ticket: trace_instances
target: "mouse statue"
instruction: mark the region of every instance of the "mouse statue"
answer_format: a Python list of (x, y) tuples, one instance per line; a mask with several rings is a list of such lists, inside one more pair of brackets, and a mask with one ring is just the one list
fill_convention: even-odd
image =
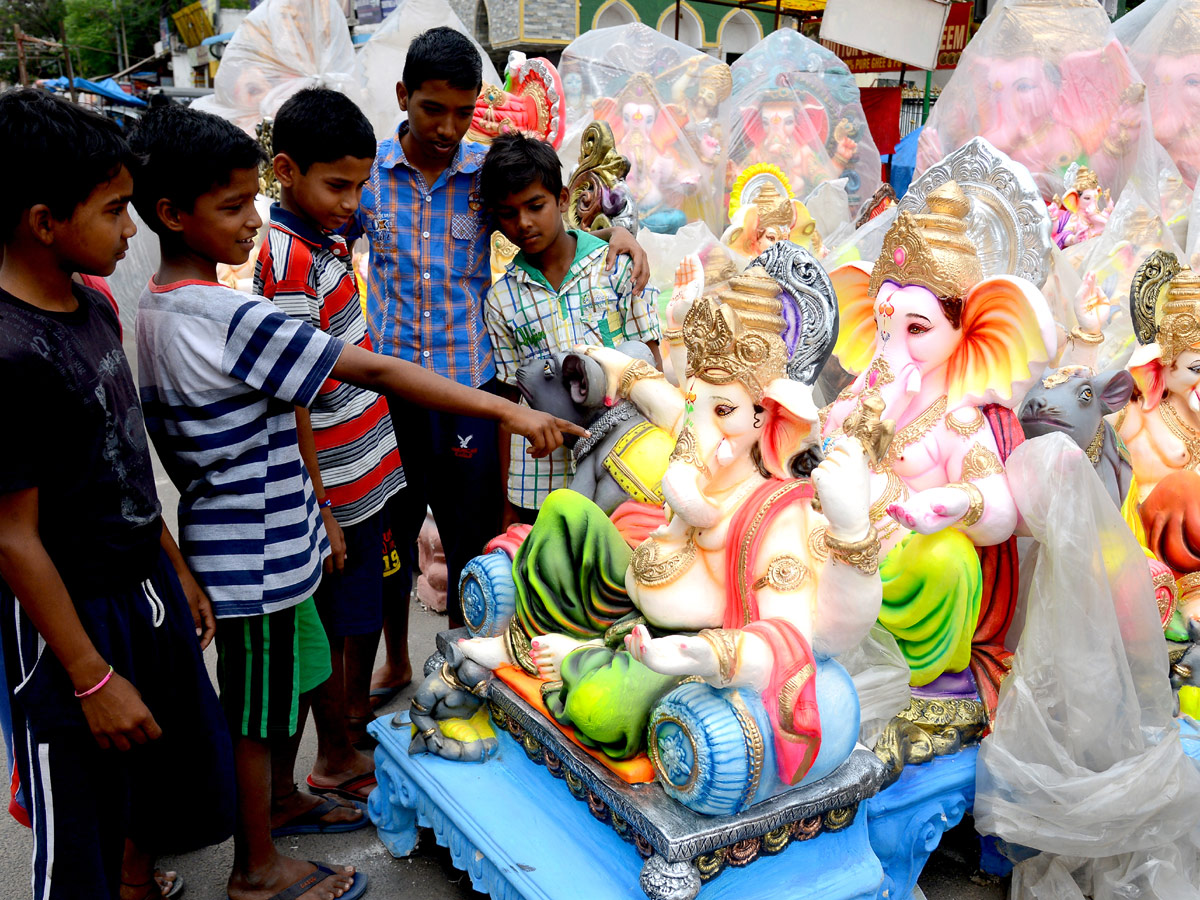
[[(531, 360), (520, 367), (517, 376), (519, 390), (532, 408), (548, 412), (584, 427), (591, 432), (590, 438), (570, 439), (576, 468), (569, 488), (589, 498), (609, 516), (626, 500), (662, 505), (661, 483), (675, 442), (668, 432), (649, 423), (628, 399), (606, 404), (604, 374), (600, 365), (583, 353), (561, 352), (544, 359)], [(616, 347), (620, 352), (653, 366), (653, 355), (643, 342), (627, 342)]]
[(1095, 374), (1085, 366), (1064, 366), (1057, 369), (1047, 369), (1042, 379), (1029, 390), (1019, 411), (1019, 418), (1026, 437), (1032, 438), (1056, 431), (1065, 433), (1086, 452), (1114, 503), (1123, 508), (1131, 500), (1136, 510), (1136, 491), (1131, 494), (1134, 478), (1128, 451), (1104, 417), (1122, 409), (1129, 400), (1134, 389), (1133, 377), (1124, 369)]

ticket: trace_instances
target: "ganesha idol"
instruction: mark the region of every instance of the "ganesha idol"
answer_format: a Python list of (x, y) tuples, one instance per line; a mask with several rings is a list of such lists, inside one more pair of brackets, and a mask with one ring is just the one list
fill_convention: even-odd
[(1188, 186), (1194, 188), (1200, 172), (1200, 4), (1195, 0), (1182, 0), (1169, 12), (1164, 10), (1136, 41), (1131, 52), (1139, 70), (1146, 78), (1151, 115), (1156, 139), (1170, 155)]
[(962, 62), (942, 95), (918, 144), (917, 171), (922, 171), (972, 137), (981, 136), (1031, 170), (1045, 198), (1059, 192), (1062, 175), (1073, 162), (1088, 166), (1106, 184), (1122, 183), (1131, 166), (1141, 128), (1145, 91), (1118, 41), (1110, 37), (1110, 23), (1101, 5), (1092, 0), (1011, 0), (991, 13), (964, 53)]
[(729, 206), (730, 225), (722, 235), (721, 242), (745, 256), (753, 258), (777, 242), (786, 240), (803, 247), (819, 257), (823, 255), (822, 241), (815, 221), (804, 204), (792, 198), (786, 178), (777, 166), (762, 164), (749, 167), (740, 177), (734, 187)]
[[(798, 195), (805, 196), (825, 180), (839, 177), (853, 161), (858, 149), (856, 127), (845, 119), (831, 124), (824, 104), (805, 91), (795, 91), (787, 87), (770, 90), (761, 96), (761, 104), (741, 110), (740, 139), (743, 149), (733, 149), (731, 163), (744, 167), (762, 163), (782, 166)], [(826, 150), (827, 138), (832, 129), (831, 150)]]
[(1175, 576), (1180, 608), (1185, 617), (1200, 617), (1200, 396), (1200, 277), (1166, 251), (1156, 251), (1138, 268), (1130, 294), (1131, 313), (1139, 345), (1127, 366), (1137, 385), (1134, 400), (1122, 411), (1116, 426), (1131, 455), (1141, 501), (1141, 514), (1150, 551), (1170, 567)]
[(515, 130), (548, 142), (557, 149), (562, 143), (565, 126), (565, 110), (563, 106), (563, 86), (556, 67), (544, 58), (527, 59), (524, 54), (514, 51), (509, 58), (505, 87), (488, 84), (483, 85), (467, 136), (471, 140), (488, 144), (506, 130)]
[(834, 657), (858, 645), (879, 615), (878, 537), (868, 517), (868, 455), (884, 445), (888, 429), (868, 416), (854, 433), (831, 446), (821, 462), (817, 412), (808, 383), (788, 379), (780, 287), (759, 267), (734, 278), (717, 303), (708, 297), (695, 300), (683, 321), (682, 336), (687, 355), (685, 388), (676, 388), (651, 367), (608, 348), (585, 350), (603, 371), (607, 397), (630, 401), (649, 421), (678, 437), (662, 481), (666, 521), (633, 549), (599, 508), (571, 490), (553, 493), (511, 562), (500, 552), (472, 562), (504, 570), (515, 587), (507, 610), (495, 586), (490, 598), (464, 579), (465, 617), (476, 637), (459, 644), (469, 657), (504, 673), (515, 667), (542, 681), (541, 694), (550, 717), (574, 730), (577, 741), (616, 760), (634, 757), (645, 746), (658, 781), (668, 794), (701, 814), (732, 814), (793, 786), (815, 782), (839, 768), (858, 741), (859, 704), (852, 680)]
[(991, 711), (1005, 670), (1004, 636), (1011, 621), (1016, 564), (1013, 534), (1019, 517), (1005, 473), (1004, 459), (1023, 435), (1011, 409), (1053, 354), (1054, 326), (1044, 298), (1032, 283), (1006, 274), (983, 278), (979, 258), (965, 228), (971, 204), (956, 183), (950, 180), (927, 195), (928, 214), (901, 213), (885, 236), (882, 252), (873, 267), (853, 262), (831, 272), (839, 297), (841, 332), (835, 354), (856, 379), (824, 413), (823, 434), (834, 441), (865, 409), (876, 406), (897, 429), (886, 456), (872, 460), (872, 520), (883, 542), (881, 623), (893, 633), (910, 667), (914, 696), (980, 697)]
[(1052, 224), (1052, 239), (1061, 250), (1102, 234), (1113, 210), (1113, 202), (1110, 195), (1102, 189), (1096, 174), (1086, 167), (1072, 166), (1067, 172), (1068, 188), (1061, 200), (1056, 196), (1049, 206)]

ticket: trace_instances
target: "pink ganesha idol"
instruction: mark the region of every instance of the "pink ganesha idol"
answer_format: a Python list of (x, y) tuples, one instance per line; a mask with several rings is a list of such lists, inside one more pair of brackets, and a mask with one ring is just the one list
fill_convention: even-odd
[(1179, 0), (1174, 9), (1161, 12), (1131, 47), (1131, 55), (1146, 79), (1151, 116), (1157, 141), (1167, 150), (1189, 188), (1194, 188), (1200, 171), (1200, 0)]
[(1096, 0), (1013, 0), (991, 14), (969, 45), (958, 70), (943, 93), (919, 142), (917, 171), (922, 171), (974, 136), (981, 136), (1031, 170), (1045, 198), (1061, 190), (1062, 175), (1073, 162), (1090, 167), (1105, 184), (1123, 185), (1133, 161), (1141, 125), (1145, 92), (1118, 41), (1109, 37), (1110, 23)]
[(884, 457), (873, 460), (871, 517), (884, 543), (882, 624), (894, 634), (911, 668), (914, 696), (978, 692), (988, 709), (994, 708), (999, 681), (1005, 673), (1004, 637), (1011, 619), (1017, 565), (1013, 535), (1019, 517), (1002, 462), (1023, 436), (1012, 409), (1054, 353), (1055, 335), (1050, 309), (1034, 284), (1002, 274), (984, 279), (975, 247), (965, 232), (970, 203), (955, 181), (949, 181), (927, 195), (928, 214), (900, 213), (873, 268), (855, 261), (832, 272), (840, 306), (841, 330), (835, 352), (843, 366), (858, 377), (824, 413), (823, 435), (832, 439), (871, 409), (895, 423), (896, 435)]
[(1061, 200), (1056, 196), (1049, 205), (1052, 225), (1052, 239), (1060, 249), (1073, 246), (1103, 233), (1113, 209), (1113, 202), (1109, 193), (1102, 189), (1096, 174), (1086, 167), (1072, 165), (1068, 170), (1065, 180), (1068, 189)]

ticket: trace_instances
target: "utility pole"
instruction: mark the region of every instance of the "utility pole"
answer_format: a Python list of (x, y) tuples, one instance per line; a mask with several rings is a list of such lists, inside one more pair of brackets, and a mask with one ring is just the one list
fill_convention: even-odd
[(19, 80), (22, 86), (29, 86), (29, 80), (26, 65), (26, 60), (24, 40), (24, 34), (19, 24), (14, 24), (14, 36), (16, 45), (18, 66), (18, 74)]
[(71, 58), (69, 48), (66, 42), (65, 29), (65, 24), (60, 24), (60, 44), (65, 58), (68, 82), (71, 99), (73, 103), (78, 103), (78, 92), (75, 83), (74, 67)]

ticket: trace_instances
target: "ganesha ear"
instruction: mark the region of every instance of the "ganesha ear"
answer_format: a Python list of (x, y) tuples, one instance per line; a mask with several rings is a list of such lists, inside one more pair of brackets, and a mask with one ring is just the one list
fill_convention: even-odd
[(1053, 356), (1056, 348), (1054, 321), (1044, 297), (1033, 284), (1023, 279), (1000, 275), (983, 280), (974, 287), (963, 302), (961, 325), (962, 339), (947, 364), (947, 392), (953, 400), (968, 399), (979, 406), (994, 402), (1009, 408), (1023, 396)]
[(762, 402), (765, 416), (759, 446), (763, 464), (771, 474), (778, 478), (787, 479), (796, 477), (790, 467), (792, 460), (820, 440), (818, 411), (813, 401), (811, 388), (799, 382), (781, 378), (771, 382), (766, 389)]
[(1127, 369), (1132, 376), (1140, 397), (1143, 409), (1151, 411), (1160, 403), (1165, 390), (1164, 366), (1161, 356), (1161, 349), (1156, 342), (1137, 347), (1127, 365)]
[(1071, 190), (1066, 193), (1062, 199), (1062, 207), (1073, 213), (1077, 213), (1079, 206), (1079, 196), (1077, 191)]
[(874, 356), (877, 333), (874, 317), (874, 302), (868, 294), (871, 267), (864, 262), (856, 261), (840, 266), (829, 274), (837, 296), (839, 311), (839, 331), (834, 353), (845, 370), (855, 375), (865, 371)]

